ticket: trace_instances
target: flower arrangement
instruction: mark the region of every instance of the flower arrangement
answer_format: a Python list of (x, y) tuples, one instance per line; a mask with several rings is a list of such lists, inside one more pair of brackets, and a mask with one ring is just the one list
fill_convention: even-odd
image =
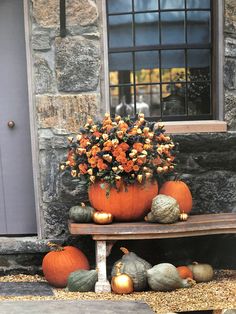
[(69, 144), (67, 160), (60, 165), (62, 170), (69, 170), (72, 178), (85, 178), (88, 182), (93, 183), (97, 181), (102, 181), (109, 184), (110, 187), (117, 187), (117, 183), (121, 181), (126, 184), (143, 183), (147, 180), (153, 179), (157, 179), (160, 175), (173, 172), (175, 166), (174, 161), (176, 153), (175, 146), (171, 138), (165, 135), (164, 125), (160, 123), (154, 129), (154, 124), (146, 121), (143, 114), (139, 114), (137, 120), (133, 121), (130, 117), (122, 118), (119, 115), (112, 119), (109, 114), (105, 114), (103, 121), (95, 123), (89, 118), (86, 125), (80, 130), (76, 138), (68, 137)]

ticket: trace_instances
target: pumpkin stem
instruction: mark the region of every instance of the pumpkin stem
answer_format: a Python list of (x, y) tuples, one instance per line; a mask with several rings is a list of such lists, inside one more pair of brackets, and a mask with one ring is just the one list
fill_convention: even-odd
[(129, 250), (128, 249), (124, 247), (120, 247), (120, 250), (125, 254), (129, 254)]
[(48, 242), (47, 245), (48, 246), (51, 248), (55, 248), (55, 251), (63, 251), (64, 249), (62, 246), (51, 242)]
[(85, 203), (81, 202), (81, 206), (84, 207), (86, 206)]
[(116, 276), (117, 276), (121, 275), (120, 268), (121, 270), (122, 264), (123, 263), (119, 262), (115, 265), (116, 271)]

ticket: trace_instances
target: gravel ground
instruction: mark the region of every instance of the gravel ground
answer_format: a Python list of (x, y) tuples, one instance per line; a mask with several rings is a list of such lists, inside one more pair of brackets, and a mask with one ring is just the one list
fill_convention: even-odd
[[(136, 292), (129, 295), (119, 295), (112, 293), (93, 293), (95, 292), (84, 293), (68, 292), (64, 289), (53, 289), (54, 296), (48, 297), (37, 296), (3, 297), (0, 296), (0, 301), (3, 300), (74, 300), (78, 299), (83, 300), (134, 300), (146, 302), (155, 312), (159, 314), (169, 312), (176, 312), (196, 310), (225, 309), (236, 309), (236, 270), (221, 270), (215, 272), (214, 280), (207, 283), (199, 283), (190, 288), (179, 289), (172, 292), (156, 292), (152, 291), (142, 292)], [(0, 277), (0, 282), (32, 281), (30, 282), (45, 281), (43, 277), (38, 276), (18, 275), (6, 276)]]

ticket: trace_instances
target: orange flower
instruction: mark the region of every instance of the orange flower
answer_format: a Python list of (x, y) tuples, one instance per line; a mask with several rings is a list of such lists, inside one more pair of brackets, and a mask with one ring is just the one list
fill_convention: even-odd
[(118, 148), (120, 148), (125, 152), (130, 148), (128, 144), (124, 142), (120, 144), (119, 143)]
[(124, 164), (124, 170), (127, 172), (131, 172), (133, 169), (133, 161), (131, 160), (129, 160), (125, 166)]
[(89, 143), (89, 139), (86, 138), (82, 138), (80, 141), (80, 147), (85, 148), (87, 147), (90, 142)]
[(93, 158), (89, 158), (88, 161), (93, 169), (94, 168), (95, 168), (97, 164), (97, 158), (95, 157), (91, 157)]
[(133, 148), (139, 152), (142, 152), (143, 150), (143, 144), (141, 143), (135, 143), (133, 146)]
[(67, 159), (69, 162), (69, 166), (75, 166), (75, 162), (74, 158), (75, 156), (72, 150), (70, 151), (69, 151), (67, 155)]
[(96, 131), (92, 134), (96, 137), (100, 137), (102, 134), (100, 132)]
[(120, 130), (124, 132), (125, 133), (126, 132), (128, 128), (128, 124), (127, 124), (124, 122), (120, 123), (119, 122), (119, 126)]
[(97, 153), (101, 151), (101, 150), (98, 146), (94, 145), (91, 149), (92, 156), (96, 156)]
[(79, 169), (81, 174), (86, 174), (87, 172), (88, 167), (87, 164), (84, 163), (79, 165)]
[(111, 151), (113, 145), (111, 140), (107, 140), (109, 141), (104, 142), (103, 147), (104, 145), (103, 150), (104, 151)]
[(153, 159), (152, 164), (153, 162), (153, 165), (157, 166), (161, 164), (162, 164), (162, 159), (158, 156), (157, 158)]
[(140, 169), (138, 165), (134, 165), (133, 168), (134, 171), (136, 172)]
[(98, 169), (100, 170), (104, 170), (108, 168), (108, 166), (104, 163), (102, 159), (99, 159), (97, 165)]

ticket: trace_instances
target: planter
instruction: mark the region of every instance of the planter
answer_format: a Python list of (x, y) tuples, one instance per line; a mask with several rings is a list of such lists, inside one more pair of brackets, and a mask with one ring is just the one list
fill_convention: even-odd
[(108, 186), (104, 183), (99, 182), (91, 185), (89, 189), (89, 199), (91, 204), (96, 210), (111, 213), (116, 221), (135, 221), (142, 220), (149, 211), (151, 207), (152, 200), (158, 193), (158, 185), (156, 181), (151, 182), (147, 182), (144, 184), (136, 184), (125, 186), (123, 183), (118, 190), (114, 188), (110, 189), (109, 195), (107, 195), (107, 190)]

